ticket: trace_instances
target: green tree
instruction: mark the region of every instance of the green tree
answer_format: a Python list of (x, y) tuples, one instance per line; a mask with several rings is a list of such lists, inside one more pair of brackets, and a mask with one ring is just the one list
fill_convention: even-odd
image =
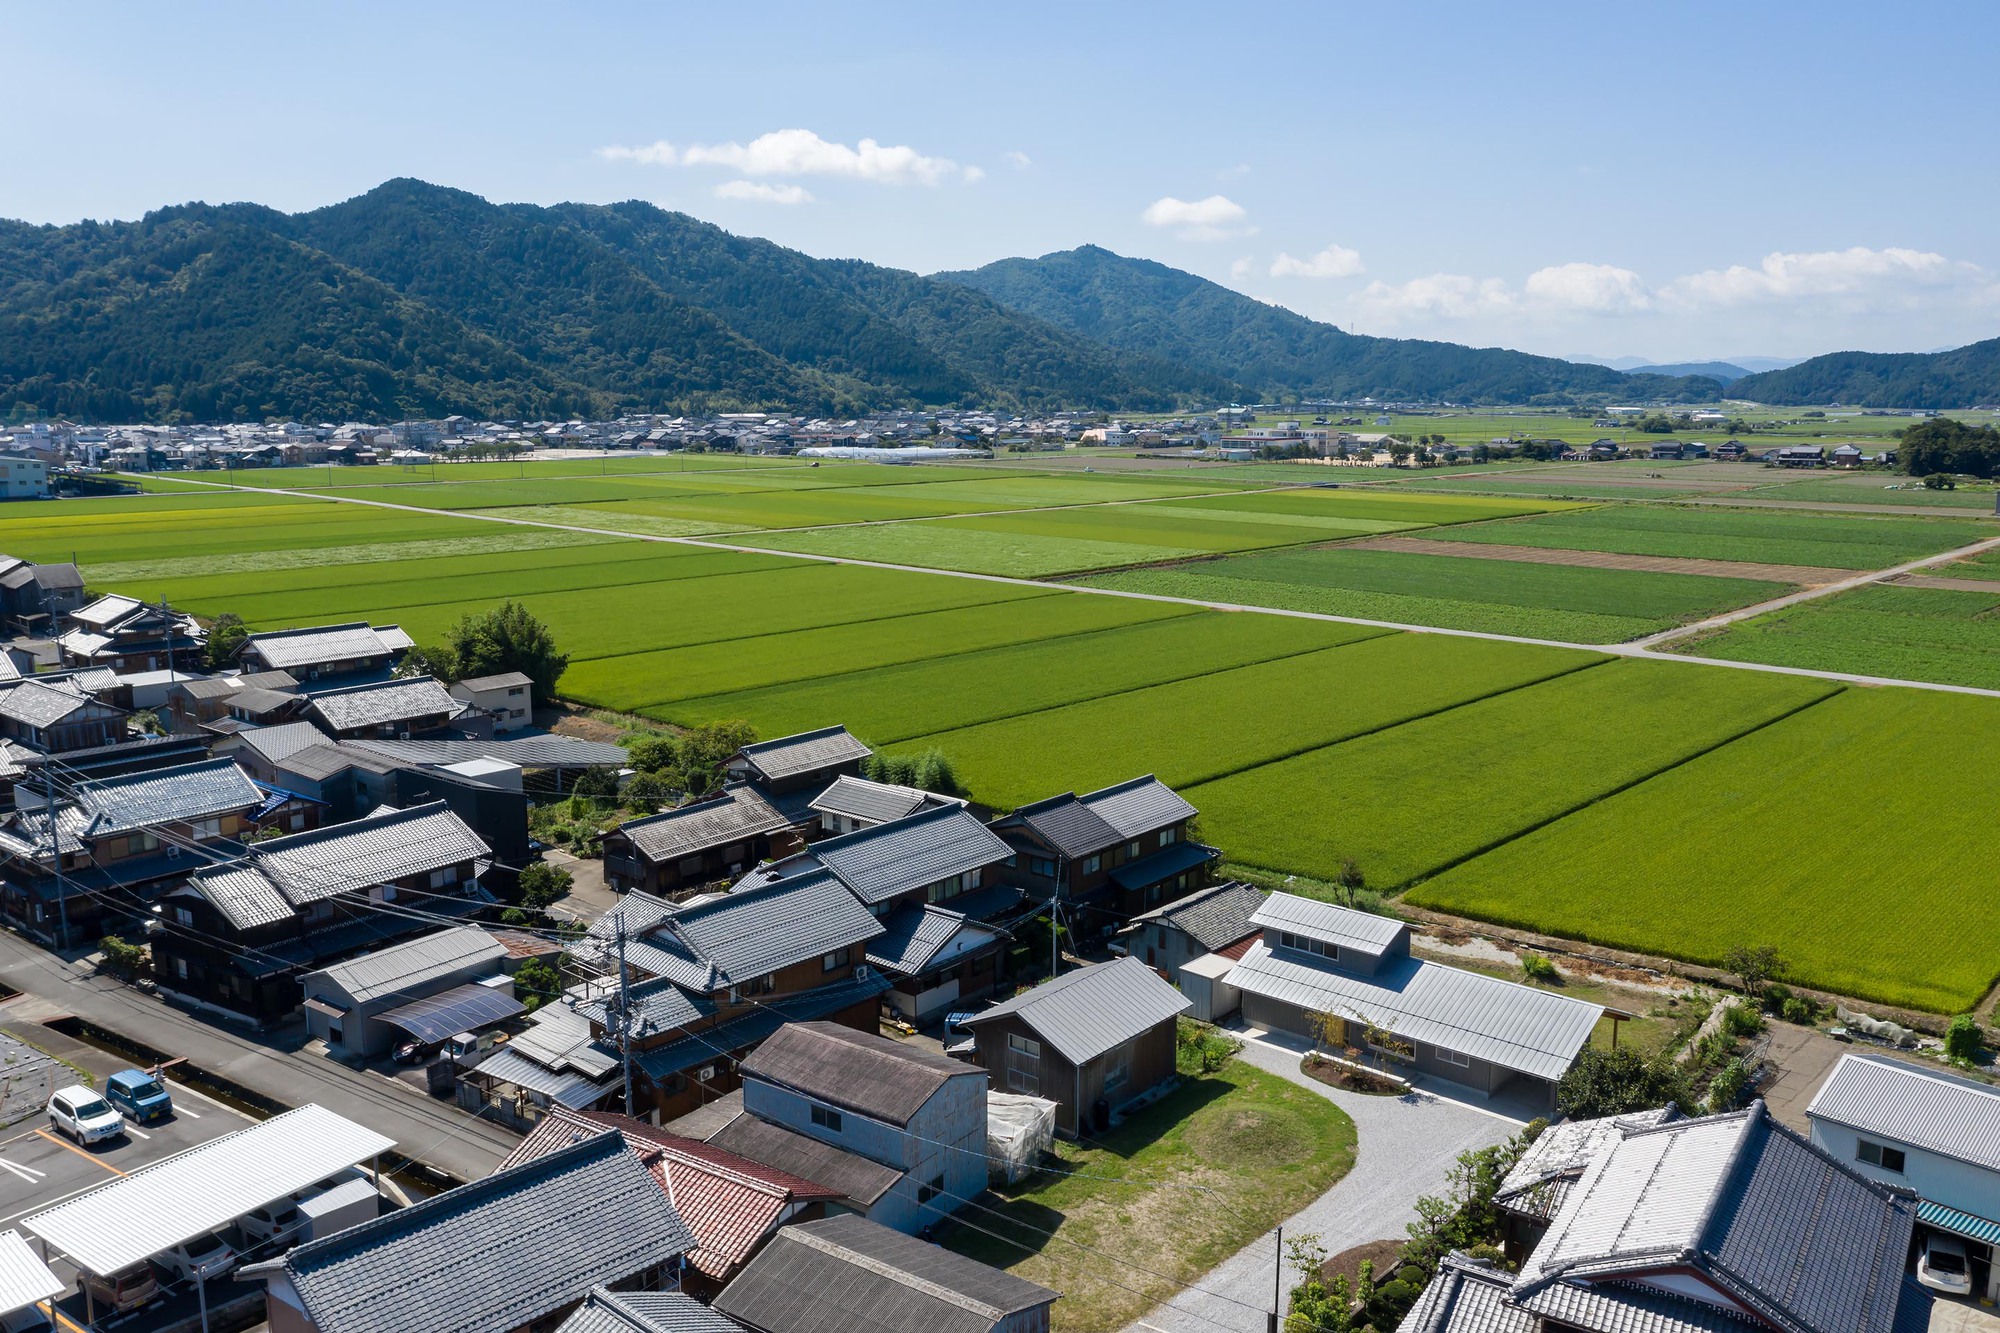
[(619, 795), (617, 773), (608, 767), (599, 766), (586, 769), (576, 777), (571, 789), (572, 796), (594, 799), (613, 799)]
[(224, 669), (233, 662), (238, 651), (249, 636), (250, 631), (240, 616), (232, 612), (223, 612), (215, 617), (208, 627), (203, 652), (204, 665), (212, 671)]
[(1357, 896), (1366, 888), (1365, 877), (1356, 859), (1352, 857), (1347, 857), (1342, 860), (1334, 882), (1346, 906), (1354, 908)]
[(444, 646), (449, 652), (449, 665), (456, 680), (519, 671), (532, 680), (534, 702), (545, 705), (554, 701), (556, 684), (568, 664), (569, 656), (559, 651), (549, 628), (520, 603), (509, 599), (486, 613), (463, 616), (448, 633)]
[(99, 943), (104, 969), (127, 981), (136, 981), (150, 972), (151, 960), (147, 945), (130, 943), (114, 933), (103, 937)]
[(1902, 430), (1897, 452), (1897, 465), (1909, 475), (1924, 477), (1942, 474), (1963, 474), (1984, 478), (2000, 476), (2000, 430), (1993, 425), (1971, 426), (1954, 418), (1934, 416)]
[(1628, 1047), (1611, 1050), (1587, 1047), (1558, 1084), (1558, 1102), (1565, 1114), (1578, 1119), (1594, 1119), (1662, 1107), (1671, 1101), (1688, 1108), (1696, 1103), (1685, 1071), (1666, 1058), (1647, 1059)]
[(536, 957), (525, 960), (516, 971), (514, 981), (516, 996), (530, 1013), (561, 994), (562, 987), (559, 969), (545, 958)]
[(1952, 1060), (1972, 1062), (1977, 1060), (1984, 1046), (1983, 1034), (1972, 1014), (1961, 1014), (1954, 1017), (1947, 1026), (1944, 1036), (1943, 1046), (1945, 1055)]
[(548, 908), (568, 895), (573, 885), (573, 875), (565, 869), (542, 862), (535, 862), (523, 868), (520, 875), (521, 907), (530, 912), (545, 913)]
[(394, 674), (400, 677), (414, 677), (429, 676), (447, 684), (457, 683), (466, 673), (460, 672), (451, 648), (443, 644), (413, 645), (396, 666)]
[(1782, 975), (1785, 969), (1784, 959), (1773, 946), (1734, 946), (1724, 955), (1724, 969), (1738, 977), (1745, 993), (1753, 998), (1760, 998), (1765, 983)]

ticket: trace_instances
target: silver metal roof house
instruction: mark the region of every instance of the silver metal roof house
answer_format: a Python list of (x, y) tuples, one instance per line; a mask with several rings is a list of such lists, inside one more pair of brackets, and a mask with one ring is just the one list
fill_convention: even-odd
[(246, 670), (287, 670), (303, 681), (318, 675), (385, 667), (413, 645), (408, 635), (395, 626), (372, 627), (365, 622), (265, 632), (250, 635), (238, 652)]
[(22, 1226), (80, 1267), (104, 1277), (183, 1241), (229, 1225), (242, 1214), (393, 1149), (395, 1141), (311, 1103), (152, 1163), (26, 1218)]
[(715, 1299), (713, 1308), (763, 1333), (998, 1333), (1046, 1333), (1049, 1309), (1060, 1293), (851, 1214), (786, 1227)]
[[(384, 1054), (395, 1043), (397, 1030), (407, 1030), (398, 1011), (416, 1003), (452, 993), (452, 989), (502, 974), (507, 948), (484, 930), (468, 927), (449, 927), (309, 972), (299, 978), (305, 999), (308, 1034), (326, 1041), (330, 1049), (361, 1056)], [(521, 1011), (510, 988), (495, 993), (512, 1013)], [(445, 1037), (471, 1028), (454, 1027)]]
[(266, 1280), (269, 1305), (289, 1307), (280, 1326), (329, 1333), (495, 1333), (553, 1318), (605, 1283), (655, 1285), (694, 1244), (694, 1237), (621, 1133), (596, 1136), (296, 1249), (249, 1272)]
[(1142, 963), (1132, 958), (1121, 958), (1083, 968), (1048, 981), (964, 1020), (970, 1029), (1016, 1014), (1073, 1065), (1082, 1065), (1191, 1008), (1189, 1001)]

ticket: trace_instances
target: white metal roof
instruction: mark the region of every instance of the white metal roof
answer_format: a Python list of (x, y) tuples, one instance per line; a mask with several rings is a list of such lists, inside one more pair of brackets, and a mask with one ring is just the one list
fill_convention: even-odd
[(1250, 918), (1251, 924), (1279, 929), (1334, 943), (1343, 948), (1374, 954), (1384, 953), (1406, 932), (1406, 926), (1398, 920), (1284, 892), (1273, 892)]
[(68, 1285), (52, 1272), (16, 1230), (0, 1231), (0, 1314), (11, 1313), (63, 1292)]
[(309, 1104), (163, 1159), (27, 1218), (21, 1225), (82, 1267), (103, 1277), (191, 1238), (221, 1228), (247, 1212), (394, 1148), (394, 1141), (322, 1107)]
[(1826, 1119), (1993, 1171), (2000, 1171), (2000, 1090), (1890, 1059), (1851, 1053), (1842, 1055), (1806, 1110), (1809, 1119)]

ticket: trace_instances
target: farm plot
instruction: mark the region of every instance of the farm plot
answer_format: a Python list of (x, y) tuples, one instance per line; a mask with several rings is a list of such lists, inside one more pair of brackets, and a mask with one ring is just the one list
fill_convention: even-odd
[[(883, 745), (1171, 682), (1195, 679), (1256, 663), (1294, 657), (1390, 632), (1289, 618), (1193, 612), (1154, 622), (914, 660), (900, 666), (821, 674), (780, 685), (688, 698), (647, 710), (647, 714), (687, 725), (738, 718), (753, 720), (763, 735), (795, 734), (837, 718), (873, 744)], [(1056, 603), (1036, 601), (1031, 609), (1052, 608)], [(809, 635), (792, 640), (804, 648)]]
[(1774, 946), (1788, 963), (1784, 979), (1866, 999), (1950, 1014), (1973, 1006), (2000, 973), (2000, 914), (1993, 911), (1991, 863), (1950, 831), (1987, 828), (2000, 801), (2000, 770), (1990, 762), (1993, 736), (2000, 735), (2000, 701), (1912, 690), (1851, 690), (1471, 860), (1411, 890), (1411, 903), (1490, 921), (1707, 964), (1719, 964), (1732, 946)]
[[(34, 508), (29, 516), (0, 521), (0, 550), (38, 562), (75, 560), (88, 570), (95, 565), (245, 555), (442, 538), (491, 536), (491, 525), (439, 515), (375, 509), (282, 497), (201, 496), (129, 498), (118, 510), (89, 513), (68, 509), (69, 501)], [(252, 503), (211, 503), (244, 499)]]
[(1973, 542), (1994, 534), (1991, 528), (1965, 521), (1927, 518), (1714, 508), (1618, 505), (1438, 531), (1437, 539), (1807, 566), (1830, 569), (1878, 569)]
[(811, 461), (782, 457), (676, 453), (669, 455), (644, 455), (480, 462), (441, 462), (435, 465), (308, 466), (250, 469), (213, 469), (148, 474), (147, 478), (208, 482), (251, 487), (292, 489), (317, 483), (335, 488), (408, 484), (419, 484), (632, 473), (720, 472), (764, 469), (777, 470), (808, 467)]
[(1603, 661), (1594, 654), (1544, 647), (1418, 635), (1394, 635), (988, 723), (925, 735), (907, 744), (912, 751), (935, 745), (946, 751), (979, 800), (1008, 808), (1065, 790), (1089, 790), (1152, 771), (1172, 786), (1192, 785)]
[(1989, 591), (1872, 585), (1740, 622), (1715, 636), (1669, 644), (1673, 650), (1697, 656), (2000, 689), (2000, 581)]
[(1754, 498), (1834, 504), (1874, 504), (1946, 510), (1958, 509), (1984, 513), (1993, 513), (1995, 491), (1993, 486), (1964, 486), (1950, 490), (1928, 490), (1918, 481), (1880, 473), (1781, 482), (1758, 487)]
[[(1184, 793), (1202, 812), (1203, 833), (1243, 862), (1331, 881), (1351, 856), (1376, 889), (1397, 889), (1840, 691), (1839, 685), (1809, 679), (1760, 675), (1737, 679), (1657, 661), (1623, 660), (1576, 672), (1228, 777)], [(1322, 818), (1302, 818), (1297, 793), (1324, 793)]]
[(598, 658), (573, 664), (562, 680), (565, 695), (679, 722), (686, 715), (676, 702), (728, 691), (743, 691), (875, 670), (947, 654), (965, 654), (1030, 640), (1045, 641), (1188, 614), (1186, 608), (1114, 599), (1073, 597), (1031, 598), (911, 614), (887, 621), (869, 620), (761, 637), (745, 637), (662, 651)]
[(1344, 488), (1270, 491), (1179, 501), (1174, 509), (1219, 510), (1261, 515), (1273, 519), (1289, 517), (1311, 520), (1361, 520), (1384, 524), (1386, 528), (1453, 524), (1557, 511), (1577, 507), (1572, 505), (1494, 499), (1482, 497), (1431, 497), (1376, 490)]
[(1092, 585), (1235, 604), (1265, 606), (1392, 622), (1501, 633), (1579, 643), (1613, 643), (1781, 594), (1786, 585), (1736, 579), (1550, 565), (1338, 547), (1235, 557), (1166, 569), (1130, 571), (1091, 578)]

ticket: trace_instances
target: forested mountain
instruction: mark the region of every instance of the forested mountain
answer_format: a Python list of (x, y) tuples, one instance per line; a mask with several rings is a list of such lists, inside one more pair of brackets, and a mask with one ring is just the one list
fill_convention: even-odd
[(290, 216), (258, 205), (181, 205), (126, 222), (47, 227), (0, 221), (0, 414), (97, 420), (344, 419), (447, 415), (512, 418), (769, 408), (840, 414), (893, 406), (1161, 408), (1300, 393), (1505, 402), (1566, 401), (1572, 397), (1713, 398), (1714, 382), (1639, 376), (1505, 351), (1350, 335), (1177, 271), (1092, 248), (932, 278), (856, 261), (823, 260), (638, 202), (613, 205), (508, 206), (414, 180), (394, 180), (342, 204)]
[(1157, 357), (1236, 378), (1259, 397), (1283, 393), (1414, 400), (1437, 399), (1505, 403), (1560, 402), (1584, 394), (1702, 401), (1720, 396), (1717, 381), (1636, 374), (1500, 349), (1476, 349), (1448, 343), (1354, 335), (1156, 262), (1127, 258), (1093, 245), (1034, 258), (1005, 259), (976, 270), (933, 275), (983, 292), (1005, 305), (1129, 352)]
[(1728, 362), (1709, 361), (1687, 363), (1645, 364), (1627, 368), (1630, 372), (1672, 376), (1705, 376), (1726, 384), (1752, 373), (1745, 368)]
[(1731, 384), (1730, 396), (1773, 405), (1841, 404), (1888, 408), (1953, 407), (2000, 402), (2000, 337), (1943, 352), (1894, 354), (1844, 352), (1815, 357), (1784, 369), (1750, 375)]

